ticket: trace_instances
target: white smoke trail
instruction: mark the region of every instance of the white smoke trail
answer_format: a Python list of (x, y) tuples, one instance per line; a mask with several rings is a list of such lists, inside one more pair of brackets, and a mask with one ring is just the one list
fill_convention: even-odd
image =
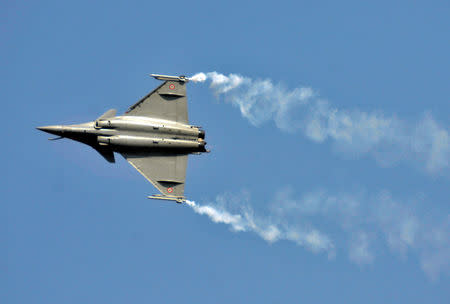
[[(275, 222), (268, 218), (264, 218), (255, 216), (253, 211), (247, 204), (240, 214), (232, 214), (228, 211), (224, 209), (224, 206), (217, 205), (199, 205), (194, 202), (189, 200), (185, 203), (192, 208), (197, 214), (206, 215), (215, 223), (222, 223), (230, 225), (232, 230), (236, 232), (241, 232), (250, 231), (255, 233), (269, 243), (273, 243), (282, 240), (292, 241), (298, 245), (305, 247), (313, 252), (327, 252), (331, 259), (334, 255), (334, 246), (328, 237), (315, 229), (301, 229), (297, 227), (291, 227)], [(223, 196), (217, 199), (223, 201)]]
[(318, 97), (318, 94), (308, 87), (302, 87), (289, 90), (279, 84), (275, 84), (270, 80), (256, 80), (236, 74), (225, 75), (215, 72), (199, 73), (191, 77), (190, 81), (199, 82), (210, 81), (210, 87), (216, 96), (224, 96), (225, 100), (238, 108), (243, 116), (256, 126), (272, 119), (280, 130), (291, 132), (302, 132), (307, 138), (319, 143), (329, 140), (333, 141), (339, 150), (349, 153), (358, 154), (369, 153), (383, 166), (391, 165), (401, 161), (411, 161), (417, 163), (430, 173), (444, 172), (450, 165), (450, 138), (449, 131), (437, 123), (428, 112), (419, 123), (412, 125), (393, 116), (389, 117), (377, 112), (369, 113), (358, 110), (342, 110), (334, 107), (326, 101)]
[(370, 249), (370, 242), (369, 237), (367, 233), (363, 231), (360, 231), (353, 233), (350, 241), (349, 250), (349, 259), (359, 265), (368, 264), (372, 263), (374, 260), (374, 255)]
[[(450, 216), (437, 220), (429, 221), (411, 207), (411, 201), (407, 205), (396, 200), (385, 190), (374, 196), (369, 196), (362, 194), (342, 194), (332, 195), (323, 190), (308, 193), (296, 199), (291, 189), (281, 189), (272, 200), (269, 216), (256, 215), (250, 207), (250, 200), (246, 194), (235, 196), (219, 195), (213, 203), (200, 205), (192, 201), (185, 202), (197, 213), (208, 216), (213, 222), (228, 224), (234, 232), (253, 232), (270, 243), (283, 240), (291, 241), (315, 253), (326, 252), (329, 258), (333, 258), (339, 250), (347, 250), (349, 261), (362, 265), (373, 263), (382, 250), (374, 250), (384, 246), (404, 259), (411, 253), (418, 254), (423, 271), (432, 279), (437, 279), (442, 274), (450, 274)], [(321, 229), (314, 228), (312, 222)], [(330, 229), (328, 234), (322, 231)], [(328, 235), (334, 235), (334, 241)]]
[[(244, 207), (234, 213), (227, 208), (223, 197), (218, 197), (214, 203), (199, 205), (193, 202), (188, 203), (197, 213), (206, 215), (214, 221), (230, 225), (233, 231), (252, 231), (269, 242), (288, 239), (313, 251), (326, 251), (332, 257), (342, 245), (342, 238), (346, 239), (349, 260), (359, 265), (373, 263), (380, 253), (379, 247), (383, 245), (404, 259), (411, 253), (418, 255), (422, 268), (429, 277), (436, 279), (441, 273), (450, 274), (450, 216), (444, 214), (444, 220), (427, 219), (408, 205), (401, 203), (385, 191), (375, 196), (366, 196), (358, 193), (332, 195), (324, 191), (311, 192), (295, 199), (290, 191), (282, 190), (274, 199), (269, 216), (256, 216), (246, 200), (240, 202)], [(282, 130), (288, 132), (300, 132), (310, 139), (319, 143), (330, 140), (343, 152), (357, 154), (369, 153), (383, 166), (392, 165), (399, 161), (410, 161), (418, 164), (430, 173), (446, 172), (450, 165), (450, 138), (448, 130), (437, 123), (430, 114), (425, 114), (422, 120), (415, 125), (378, 112), (369, 113), (358, 110), (342, 110), (333, 107), (310, 88), (302, 87), (290, 90), (269, 80), (256, 80), (236, 74), (225, 75), (215, 72), (195, 74), (190, 80), (196, 82), (210, 81), (210, 87), (216, 96), (238, 107), (243, 117), (256, 126), (271, 120)], [(310, 227), (320, 217), (319, 224), (326, 224), (321, 230), (333, 229), (327, 234)], [(333, 234), (333, 240), (328, 236)]]

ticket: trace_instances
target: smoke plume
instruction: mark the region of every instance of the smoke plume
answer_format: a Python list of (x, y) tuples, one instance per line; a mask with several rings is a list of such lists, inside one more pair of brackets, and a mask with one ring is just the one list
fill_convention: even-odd
[(186, 204), (192, 208), (197, 214), (206, 215), (215, 223), (222, 223), (230, 225), (232, 231), (239, 232), (252, 232), (271, 244), (280, 240), (285, 240), (293, 242), (308, 249), (313, 252), (327, 252), (330, 258), (334, 256), (334, 246), (327, 236), (315, 229), (302, 229), (298, 227), (283, 225), (275, 219), (266, 218), (255, 215), (249, 204), (240, 205), (242, 208), (239, 213), (233, 214), (226, 210), (224, 204), (225, 200), (223, 196), (219, 196), (216, 200), (223, 203), (220, 204), (199, 205), (192, 201), (186, 201)]
[[(330, 259), (345, 253), (350, 261), (362, 267), (375, 262), (377, 256), (386, 251), (405, 259), (412, 255), (416, 255), (424, 272), (432, 279), (436, 279), (442, 274), (450, 274), (450, 217), (436, 215), (432, 221), (420, 215), (421, 202), (413, 201), (401, 202), (386, 191), (382, 191), (375, 195), (338, 193), (332, 194), (320, 189), (297, 197), (290, 187), (280, 190), (271, 201), (268, 209), (257, 213), (252, 209), (249, 193), (218, 195), (216, 199), (206, 204), (201, 204), (191, 201), (186, 202), (196, 213), (207, 216), (214, 222), (228, 225), (233, 232), (252, 232), (268, 242), (289, 241), (305, 248), (314, 253), (326, 253)], [(379, 250), (384, 247), (388, 250)]]
[[(252, 210), (248, 193), (236, 195), (220, 195), (214, 200), (205, 204), (198, 204), (192, 201), (186, 202), (196, 213), (208, 216), (213, 222), (226, 224), (235, 232), (252, 232), (268, 242), (291, 241), (315, 253), (324, 252), (331, 258), (345, 253), (348, 260), (362, 267), (375, 262), (380, 255), (389, 251), (403, 259), (408, 259), (410, 255), (415, 255), (425, 273), (432, 279), (437, 279), (440, 274), (450, 274), (450, 218), (445, 211), (432, 214), (429, 208), (426, 212), (420, 211), (421, 199), (413, 199), (403, 202), (395, 198), (387, 191), (369, 195), (354, 192), (333, 194), (321, 189), (296, 197), (291, 188), (280, 190), (271, 201), (267, 210)], [(447, 172), (450, 166), (450, 140), (449, 131), (435, 121), (431, 114), (425, 113), (420, 121), (413, 123), (378, 112), (367, 112), (356, 109), (340, 109), (333, 106), (310, 87), (287, 88), (280, 84), (275, 84), (269, 79), (254, 79), (237, 74), (226, 75), (214, 72), (196, 74), (189, 79), (194, 82), (207, 82), (214, 95), (238, 108), (242, 116), (255, 126), (272, 121), (281, 131), (301, 134), (316, 143), (331, 142), (339, 152), (357, 156), (363, 154), (371, 155), (381, 166), (393, 165), (399, 162), (409, 162), (433, 174)]]
[(441, 173), (450, 167), (450, 140), (449, 131), (437, 123), (429, 113), (424, 114), (422, 119), (416, 125), (401, 120), (393, 116), (387, 116), (380, 112), (369, 113), (355, 109), (338, 109), (322, 98), (312, 89), (308, 87), (300, 87), (290, 90), (279, 84), (275, 84), (269, 79), (253, 79), (236, 74), (226, 75), (214, 72), (196, 74), (189, 79), (195, 82), (210, 81), (210, 88), (217, 97), (223, 96), (224, 100), (239, 108), (242, 116), (249, 120), (252, 125), (257, 126), (269, 121), (273, 121), (279, 129), (288, 132), (299, 132), (311, 140), (318, 143), (332, 141), (337, 149), (344, 153), (349, 153), (354, 155), (367, 154), (372, 155), (381, 166), (389, 166), (402, 161), (407, 161), (417, 164), (430, 173)]

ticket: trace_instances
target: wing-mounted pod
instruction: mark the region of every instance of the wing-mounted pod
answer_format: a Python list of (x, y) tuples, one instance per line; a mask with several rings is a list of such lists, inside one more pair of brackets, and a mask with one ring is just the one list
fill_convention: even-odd
[(190, 80), (184, 76), (171, 76), (165, 75), (151, 74), (152, 77), (159, 80), (168, 82), (168, 84), (161, 86), (158, 90), (158, 94), (163, 97), (168, 98), (173, 98), (186, 97), (186, 91), (185, 84)]
[(187, 200), (183, 197), (177, 197), (167, 196), (159, 194), (154, 194), (156, 195), (148, 196), (149, 199), (165, 200), (170, 201), (174, 201), (179, 204), (181, 204), (185, 202)]
[(176, 76), (163, 75), (155, 74), (150, 74), (150, 76), (155, 78), (156, 79), (164, 81), (174, 81), (187, 82), (190, 80), (185, 76), (184, 75)]

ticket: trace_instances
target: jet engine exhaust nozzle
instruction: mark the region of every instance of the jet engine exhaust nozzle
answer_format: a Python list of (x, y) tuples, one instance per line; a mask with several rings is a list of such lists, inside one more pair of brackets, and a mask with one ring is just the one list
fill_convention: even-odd
[(204, 130), (200, 130), (199, 135), (198, 133), (198, 138), (205, 139), (205, 131)]

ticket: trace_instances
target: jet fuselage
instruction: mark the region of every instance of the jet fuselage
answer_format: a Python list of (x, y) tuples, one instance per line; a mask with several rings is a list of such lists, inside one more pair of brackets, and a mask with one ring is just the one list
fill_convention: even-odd
[(39, 130), (56, 135), (62, 138), (67, 138), (84, 143), (92, 147), (110, 163), (115, 163), (115, 151), (120, 154), (161, 193), (148, 197), (154, 199), (174, 201), (180, 203), (185, 201), (184, 193), (188, 155), (194, 153), (209, 152), (205, 147), (205, 132), (198, 127), (190, 125), (188, 117), (188, 110), (186, 84), (190, 80), (184, 76), (172, 76), (151, 74), (154, 78), (164, 82), (134, 104), (122, 115), (116, 116), (117, 111), (112, 108), (94, 121), (81, 124), (38, 127)]
[(91, 122), (74, 125), (60, 125), (40, 127), (38, 129), (64, 138), (68, 138), (74, 140), (87, 144), (95, 148), (100, 146), (115, 152), (120, 152), (138, 149), (139, 151), (146, 150), (173, 150), (185, 153), (206, 152), (205, 132), (198, 127), (174, 122), (144, 117), (126, 116), (118, 116), (108, 119), (101, 119)]

